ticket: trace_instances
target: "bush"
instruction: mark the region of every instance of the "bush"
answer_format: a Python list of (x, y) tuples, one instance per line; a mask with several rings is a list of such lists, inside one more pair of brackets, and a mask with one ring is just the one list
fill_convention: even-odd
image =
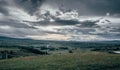
[(69, 50), (69, 53), (73, 53), (73, 51), (71, 50)]

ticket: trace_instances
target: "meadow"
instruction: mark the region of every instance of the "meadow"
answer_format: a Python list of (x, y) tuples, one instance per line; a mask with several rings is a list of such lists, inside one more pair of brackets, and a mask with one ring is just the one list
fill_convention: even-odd
[(112, 54), (100, 52), (93, 52), (89, 51), (87, 52), (82, 52), (63, 54), (46, 55), (34, 56), (23, 57), (10, 59), (4, 60), (0, 60), (0, 70), (102, 70), (100, 69), (105, 70), (120, 70), (120, 55), (118, 54)]

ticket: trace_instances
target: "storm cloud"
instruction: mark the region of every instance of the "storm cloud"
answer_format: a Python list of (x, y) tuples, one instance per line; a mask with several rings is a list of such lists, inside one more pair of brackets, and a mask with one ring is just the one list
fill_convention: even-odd
[[(56, 0), (49, 0), (51, 1), (47, 0), (47, 3), (49, 3), (55, 6), (56, 6), (57, 3), (57, 6), (66, 8), (67, 9), (77, 9), (80, 15), (104, 15), (108, 12), (110, 12), (112, 14), (119, 13), (120, 11), (120, 6), (119, 8), (120, 2), (119, 0), (98, 0), (100, 1), (96, 0), (58, 0), (60, 1)], [(71, 4), (72, 2), (72, 6)]]
[(30, 14), (33, 15), (35, 11), (37, 11), (42, 4), (45, 0), (15, 0), (15, 4), (16, 2), (18, 6), (22, 8)]
[[(43, 39), (57, 40), (57, 37), (59, 37), (58, 41), (59, 40), (66, 40), (85, 41), (94, 41), (99, 40), (97, 41), (104, 40), (120, 40), (120, 9), (119, 4), (120, 6), (120, 1), (118, 0), (73, 0), (0, 0), (0, 36), (4, 36), (20, 38), (26, 38), (39, 39), (39, 40)], [(72, 6), (71, 4), (72, 2)]]

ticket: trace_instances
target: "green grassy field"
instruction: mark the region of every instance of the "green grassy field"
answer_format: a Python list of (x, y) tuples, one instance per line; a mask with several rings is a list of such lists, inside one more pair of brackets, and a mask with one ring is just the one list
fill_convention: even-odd
[(0, 48), (0, 51), (6, 51), (4, 50), (11, 51), (18, 51), (20, 49), (16, 48)]
[(72, 53), (70, 54), (71, 53), (63, 54), (50, 55), (40, 56), (35, 56), (23, 57), (10, 59), (4, 60), (0, 60), (0, 70), (120, 70), (120, 55), (118, 54), (111, 54), (99, 52), (93, 52), (89, 51), (87, 52)]

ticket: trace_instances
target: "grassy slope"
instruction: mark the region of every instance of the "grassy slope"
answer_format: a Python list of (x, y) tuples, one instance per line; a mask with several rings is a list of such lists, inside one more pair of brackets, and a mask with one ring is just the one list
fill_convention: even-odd
[(25, 57), (17, 58), (6, 60), (0, 60), (0, 70), (120, 70), (120, 55), (118, 54), (109, 54), (105, 53), (93, 52), (83, 52), (85, 53), (81, 53), (65, 54), (54, 55), (40, 56), (35, 56)]

